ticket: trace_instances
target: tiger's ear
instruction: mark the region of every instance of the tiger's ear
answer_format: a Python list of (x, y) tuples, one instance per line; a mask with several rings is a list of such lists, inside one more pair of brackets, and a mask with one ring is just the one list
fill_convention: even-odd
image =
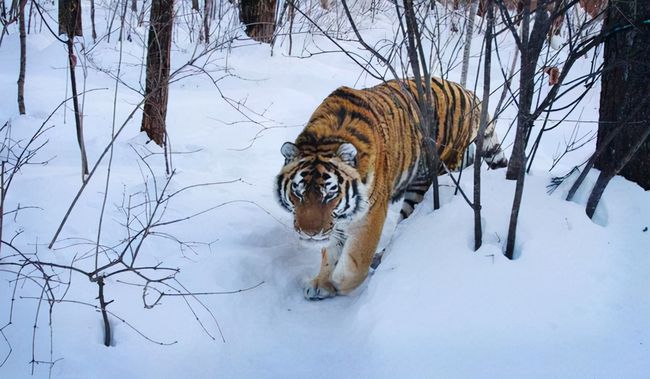
[(285, 158), (285, 164), (289, 163), (292, 160), (298, 156), (299, 152), (299, 151), (298, 147), (294, 144), (290, 142), (286, 142), (282, 145), (281, 149), (281, 153)]
[(353, 144), (349, 143), (344, 143), (339, 146), (337, 152), (337, 156), (339, 157), (346, 163), (353, 167), (356, 167), (356, 162), (357, 150)]

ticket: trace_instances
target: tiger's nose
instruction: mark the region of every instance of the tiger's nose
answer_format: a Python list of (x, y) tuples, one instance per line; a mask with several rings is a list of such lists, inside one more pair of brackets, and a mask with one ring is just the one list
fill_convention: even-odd
[(323, 229), (312, 229), (304, 228), (306, 229), (300, 228), (296, 223), (293, 228), (299, 233), (309, 237), (313, 237), (318, 235), (323, 234)]

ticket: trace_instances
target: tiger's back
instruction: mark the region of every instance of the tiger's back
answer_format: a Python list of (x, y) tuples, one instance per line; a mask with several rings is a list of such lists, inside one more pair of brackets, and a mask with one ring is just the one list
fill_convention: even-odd
[(313, 114), (304, 130), (296, 140), (296, 145), (303, 151), (333, 152), (343, 142), (350, 142), (357, 148), (356, 168), (365, 184), (370, 186), (369, 191), (378, 190), (385, 195), (390, 192), (391, 197), (404, 188), (417, 172), (417, 167), (421, 154), (421, 143), (422, 137), (414, 115), (416, 111), (395, 81), (387, 84), (361, 90), (344, 87), (340, 87), (327, 97)]

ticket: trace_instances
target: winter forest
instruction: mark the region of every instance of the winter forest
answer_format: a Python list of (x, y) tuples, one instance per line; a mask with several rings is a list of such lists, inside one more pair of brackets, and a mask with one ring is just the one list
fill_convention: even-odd
[[(650, 0), (0, 0), (0, 168), (0, 378), (650, 378)], [(309, 161), (302, 129), (329, 117), (350, 135), (339, 138), (327, 161)], [(312, 234), (303, 225), (319, 211), (327, 222)], [(337, 112), (321, 115), (328, 100), (343, 104)], [(397, 167), (411, 149), (419, 154), (400, 172)], [(307, 163), (310, 171), (284, 174)], [(401, 189), (399, 201), (381, 201)], [(390, 88), (381, 97), (367, 88)], [(318, 139), (313, 148), (326, 150), (325, 139)], [(348, 125), (366, 125), (367, 135)]]

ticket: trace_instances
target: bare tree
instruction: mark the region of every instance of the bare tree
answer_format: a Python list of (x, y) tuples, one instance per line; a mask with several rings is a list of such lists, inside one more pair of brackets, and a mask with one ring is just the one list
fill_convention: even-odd
[(67, 38), (65, 41), (68, 52), (68, 63), (71, 88), (73, 96), (73, 103), (78, 145), (80, 149), (82, 172), (82, 181), (85, 181), (88, 174), (88, 164), (84, 139), (83, 128), (83, 120), (79, 104), (76, 75), (75, 69), (77, 64), (77, 58), (74, 51), (74, 40), (75, 36), (82, 36), (81, 11), (81, 4), (79, 0), (59, 0), (59, 35), (66, 34)]
[(174, 12), (174, 0), (169, 0), (153, 1), (151, 8), (150, 23), (147, 47), (147, 59), (146, 82), (145, 99), (141, 130), (146, 132), (149, 138), (163, 148), (166, 143), (166, 117), (169, 86), (170, 58)]
[(431, 76), (422, 44), (422, 38), (416, 16), (412, 0), (404, 0), (404, 18), (406, 26), (405, 38), (407, 42), (407, 50), (409, 59), (414, 76), (417, 92), (417, 101), (419, 112), (420, 127), (423, 137), (423, 146), (431, 177), (433, 181), (433, 203), (434, 209), (439, 209), (440, 205), (437, 174), (440, 163), (436, 143), (436, 139), (438, 127), (437, 119), (433, 108), (434, 100), (431, 85)]
[(214, 12), (214, 0), (204, 0), (204, 11), (203, 18), (204, 40), (206, 44), (210, 44), (210, 20), (212, 19)]
[(608, 31), (609, 37), (605, 40), (604, 71), (602, 78), (600, 105), (600, 114), (597, 146), (600, 154), (594, 157), (593, 164), (601, 171), (588, 199), (585, 212), (591, 218), (594, 214), (601, 197), (611, 179), (619, 173), (630, 180), (634, 181), (646, 189), (650, 189), (650, 108), (650, 99), (647, 95), (647, 78), (650, 74), (650, 69), (647, 63), (650, 59), (650, 53), (646, 47), (650, 42), (650, 3), (643, 1), (613, 1), (608, 7), (603, 28)]
[[(535, 92), (535, 77), (544, 75), (544, 69), (538, 69), (542, 49), (549, 33), (555, 30), (556, 21), (578, 2), (577, 0), (565, 2), (560, 0), (540, 1), (525, 0), (520, 13), (514, 18), (510, 15), (506, 2), (497, 0), (505, 27), (511, 32), (521, 57), (520, 70), (520, 85), (516, 95), (517, 113), (517, 123), (515, 139), (506, 177), (507, 179), (516, 180), (516, 185), (508, 231), (505, 254), (510, 260), (514, 257), (517, 223), (523, 192), (527, 158), (526, 149), (534, 122), (544, 112), (551, 112), (554, 101), (571, 92), (577, 85), (592, 81), (599, 72), (593, 72), (583, 77), (573, 80), (570, 85), (564, 86), (564, 82), (576, 61), (602, 42), (604, 37), (603, 33), (587, 36), (581, 34), (595, 21), (589, 20), (575, 26), (576, 30), (571, 30), (566, 47), (566, 59), (561, 67), (559, 76), (554, 78), (551, 88), (543, 98), (539, 96), (535, 107), (533, 100)], [(517, 21), (521, 21), (521, 32), (516, 29)], [(575, 106), (582, 99), (583, 95), (572, 102)], [(530, 24), (532, 15), (534, 21), (531, 31)], [(586, 86), (585, 93), (591, 86)], [(546, 63), (542, 67), (549, 67)], [(515, 99), (514, 92), (511, 98)]]
[(469, 13), (466, 24), (465, 33), (465, 40), (463, 52), (463, 57), (460, 84), (466, 87), (469, 66), (469, 62), (471, 50), (471, 45), (474, 33), (474, 28), (475, 18), (478, 7), (479, 0), (470, 0), (469, 9)]
[(26, 113), (25, 109), (24, 94), (25, 75), (26, 65), (26, 36), (25, 13), (25, 7), (27, 0), (19, 0), (18, 14), (20, 34), (20, 64), (19, 77), (17, 82), (18, 88), (18, 104), (19, 112), (21, 115)]
[[(492, 121), (488, 119), (488, 113), (491, 79), (491, 69), (492, 45), (494, 21), (494, 7), (491, 0), (487, 0), (487, 24), (485, 36), (485, 56), (483, 86), (483, 99), (481, 105), (481, 112), (479, 128), (476, 139), (476, 152), (473, 170), (474, 180), (473, 204), (472, 205), (474, 212), (474, 249), (478, 250), (482, 244), (481, 204), (481, 170), (482, 158), (484, 151), (484, 137), (487, 124)], [(472, 19), (467, 22), (473, 22)]]

